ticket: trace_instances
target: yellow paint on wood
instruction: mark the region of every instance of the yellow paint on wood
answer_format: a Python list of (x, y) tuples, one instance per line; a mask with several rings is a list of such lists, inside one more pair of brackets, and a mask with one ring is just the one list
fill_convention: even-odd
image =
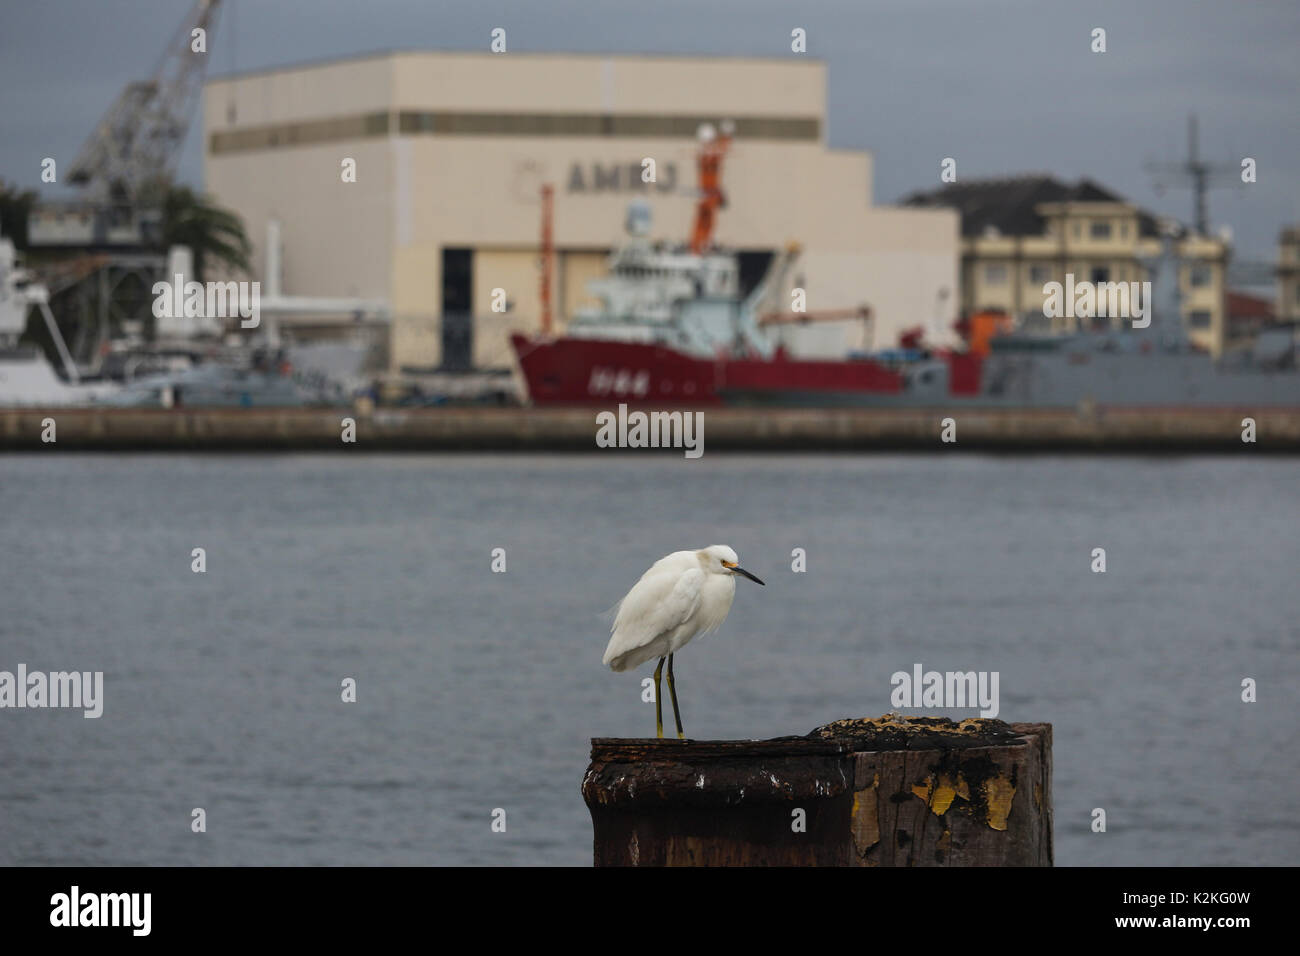
[(1003, 831), (1007, 829), (1007, 822), (1016, 788), (1007, 780), (1000, 776), (990, 778), (984, 782), (982, 789), (988, 808), (988, 823), (992, 829)]
[(923, 784), (916, 784), (911, 789), (914, 795), (923, 800), (935, 815), (941, 817), (947, 812), (956, 796), (963, 795), (968, 799), (968, 787), (960, 778), (956, 784), (947, 774), (940, 774), (937, 781), (932, 773)]
[(879, 828), (876, 785), (878, 776), (870, 789), (855, 792), (851, 813), (852, 836), (858, 856), (865, 856), (868, 851), (879, 842)]
[(947, 775), (941, 775), (930, 802), (931, 809), (938, 816), (943, 816), (947, 811), (958, 793), (951, 780)]

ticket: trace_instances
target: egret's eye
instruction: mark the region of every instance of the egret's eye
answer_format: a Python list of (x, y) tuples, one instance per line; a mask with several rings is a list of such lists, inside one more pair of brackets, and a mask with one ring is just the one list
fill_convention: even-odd
[(730, 569), (736, 567), (736, 562), (729, 562), (725, 560), (721, 560), (720, 562), (723, 567)]

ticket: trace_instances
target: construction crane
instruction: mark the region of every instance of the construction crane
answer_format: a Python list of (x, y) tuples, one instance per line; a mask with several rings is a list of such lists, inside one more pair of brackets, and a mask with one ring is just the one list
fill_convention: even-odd
[(29, 245), (77, 250), (146, 249), (157, 238), (163, 194), (175, 166), (203, 80), (208, 54), (193, 50), (200, 29), (207, 50), (221, 0), (197, 0), (188, 17), (173, 34), (151, 78), (129, 83), (101, 119), (76, 156), (66, 177), (82, 194), (72, 201), (43, 203), (32, 210), (28, 218)]
[(172, 37), (156, 70), (148, 80), (129, 82), (81, 148), (69, 172), (68, 181), (86, 190), (87, 199), (101, 204), (126, 205), (155, 200), (154, 190), (169, 180), (190, 122), (206, 68), (207, 53), (192, 50), (196, 30), (204, 31), (205, 49), (216, 23), (220, 0), (199, 0)]
[[(160, 238), (165, 193), (197, 103), (221, 0), (196, 0), (188, 15), (172, 35), (150, 79), (128, 83), (84, 143), (63, 178), (80, 191), (74, 199), (41, 203), (28, 212), (28, 246), (59, 251), (42, 265), (45, 293), (27, 304), (40, 306), (70, 380), (77, 378), (73, 358), (98, 362), (100, 347), (110, 336), (114, 313), (123, 320), (139, 308), (133, 289), (149, 289), (168, 264), (166, 258), (152, 250)], [(57, 322), (77, 327), (70, 351), (64, 344)]]

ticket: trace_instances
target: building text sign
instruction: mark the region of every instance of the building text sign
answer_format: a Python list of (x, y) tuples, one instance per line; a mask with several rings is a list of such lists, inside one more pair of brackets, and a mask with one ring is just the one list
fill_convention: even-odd
[(576, 162), (570, 166), (567, 189), (569, 193), (634, 192), (648, 191), (652, 188), (661, 192), (670, 192), (677, 188), (677, 169), (674, 163), (659, 164), (655, 182), (649, 184), (642, 179), (643, 164), (640, 160), (626, 163), (605, 163), (595, 162), (587, 164)]

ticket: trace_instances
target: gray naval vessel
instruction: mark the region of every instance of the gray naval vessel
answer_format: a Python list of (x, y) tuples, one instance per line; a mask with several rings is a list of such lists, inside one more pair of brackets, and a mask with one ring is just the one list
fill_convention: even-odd
[(1120, 329), (1055, 335), (1017, 331), (992, 338), (990, 354), (982, 358), (967, 354), (930, 355), (898, 365), (898, 378), (891, 388), (830, 395), (821, 390), (803, 396), (786, 389), (779, 393), (723, 389), (724, 400), (736, 404), (828, 405), (886, 407), (1075, 408), (1300, 408), (1300, 355), (1295, 324), (1282, 324), (1262, 331), (1250, 349), (1215, 358), (1191, 344), (1183, 324), (1178, 279), (1178, 261), (1171, 238), (1166, 235), (1160, 256), (1147, 264), (1152, 274), (1150, 326), (1136, 329), (1127, 320)]

